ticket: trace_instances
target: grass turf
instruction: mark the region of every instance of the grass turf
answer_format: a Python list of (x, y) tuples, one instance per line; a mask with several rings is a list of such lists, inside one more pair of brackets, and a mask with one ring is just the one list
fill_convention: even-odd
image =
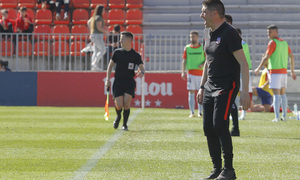
[[(200, 179), (209, 174), (212, 169), (212, 165), (207, 148), (206, 139), (203, 133), (201, 118), (188, 118), (189, 110), (165, 109), (145, 109), (141, 111), (131, 108), (131, 118), (135, 117), (131, 123), (128, 132), (113, 129), (112, 124), (115, 114), (114, 109), (110, 107), (110, 122), (105, 121), (103, 117), (104, 108), (67, 108), (45, 107), (0, 107), (0, 179), (76, 179), (78, 172), (85, 179)], [(233, 137), (234, 151), (234, 166), (239, 180), (256, 179), (280, 180), (285, 179), (299, 179), (300, 169), (300, 121), (293, 119), (286, 122), (272, 123), (274, 113), (247, 113), (246, 120), (240, 121), (241, 137)], [(102, 153), (101, 157), (95, 158), (96, 153)]]

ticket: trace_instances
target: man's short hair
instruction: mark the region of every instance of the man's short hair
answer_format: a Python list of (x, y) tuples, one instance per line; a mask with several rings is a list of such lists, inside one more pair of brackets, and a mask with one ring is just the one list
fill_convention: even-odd
[(114, 31), (116, 32), (120, 32), (120, 25), (116, 24), (118, 25), (114, 25)]
[(204, 6), (206, 6), (209, 11), (211, 11), (216, 10), (218, 13), (220, 17), (220, 18), (224, 18), (225, 14), (225, 8), (223, 2), (220, 0), (204, 0), (202, 4)]
[(242, 32), (240, 28), (236, 28), (236, 30), (241, 36), (242, 34)]
[(121, 35), (128, 37), (132, 39), (133, 39), (133, 34), (131, 32), (127, 31), (123, 31), (122, 33), (121, 31)]
[(227, 14), (225, 14), (226, 23), (227, 22), (231, 24), (233, 23), (233, 20), (231, 15)]
[(198, 31), (194, 30), (189, 33), (191, 34), (195, 34), (193, 35), (199, 36), (199, 35)]
[(273, 25), (270, 25), (266, 28), (269, 30), (278, 30), (278, 27), (276, 25), (272, 24)]
[(23, 11), (27, 11), (27, 8), (25, 7), (20, 7), (20, 11), (22, 12)]

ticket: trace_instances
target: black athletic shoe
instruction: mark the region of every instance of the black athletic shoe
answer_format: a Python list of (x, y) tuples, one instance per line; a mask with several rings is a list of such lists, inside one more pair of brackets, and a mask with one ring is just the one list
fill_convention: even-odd
[(128, 127), (127, 126), (123, 126), (122, 128), (124, 131), (128, 131)]
[(215, 180), (232, 180), (236, 179), (236, 175), (234, 170), (232, 169), (233, 170), (224, 169), (221, 173)]
[(118, 115), (115, 120), (113, 125), (114, 129), (117, 129), (119, 125), (120, 119), (119, 117), (118, 119)]
[(240, 136), (240, 131), (238, 130), (232, 129), (230, 133), (232, 137), (233, 136)]
[(217, 178), (220, 174), (221, 173), (221, 169), (217, 169), (215, 167), (213, 171), (211, 171), (211, 173), (208, 177), (204, 178), (204, 180), (207, 179), (213, 179)]

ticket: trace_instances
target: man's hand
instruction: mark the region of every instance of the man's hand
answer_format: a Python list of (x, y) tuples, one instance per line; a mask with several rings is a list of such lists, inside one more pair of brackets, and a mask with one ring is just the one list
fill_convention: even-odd
[(293, 79), (294, 80), (298, 79), (297, 78), (297, 77), (294, 71), (292, 73), (291, 71), (291, 76)]
[(259, 75), (260, 69), (256, 68), (254, 71), (255, 75)]
[(197, 95), (197, 99), (198, 103), (202, 105), (203, 103), (204, 89), (200, 88), (198, 91)]
[(106, 90), (107, 89), (110, 87), (110, 80), (108, 78), (105, 83)]
[(140, 71), (138, 71), (137, 76), (141, 78), (144, 76), (144, 75), (145, 74)]
[(182, 72), (181, 77), (184, 81), (185, 80), (186, 74), (185, 72)]
[(248, 92), (243, 92), (242, 90), (240, 97), (240, 102), (243, 110), (246, 110), (250, 108), (251, 101), (250, 96)]

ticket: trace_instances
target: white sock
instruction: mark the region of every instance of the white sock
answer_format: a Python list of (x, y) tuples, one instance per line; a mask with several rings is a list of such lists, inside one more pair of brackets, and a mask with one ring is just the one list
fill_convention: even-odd
[(285, 118), (287, 118), (287, 99), (286, 94), (282, 95), (281, 94), (281, 98), (282, 110), (282, 116)]
[(191, 112), (191, 114), (194, 114), (195, 104), (195, 96), (194, 98), (195, 93), (190, 93), (189, 91), (188, 98), (189, 104), (189, 108)]
[(279, 119), (280, 107), (280, 95), (274, 95), (273, 98), (274, 110), (275, 114), (275, 118), (278, 119)]

